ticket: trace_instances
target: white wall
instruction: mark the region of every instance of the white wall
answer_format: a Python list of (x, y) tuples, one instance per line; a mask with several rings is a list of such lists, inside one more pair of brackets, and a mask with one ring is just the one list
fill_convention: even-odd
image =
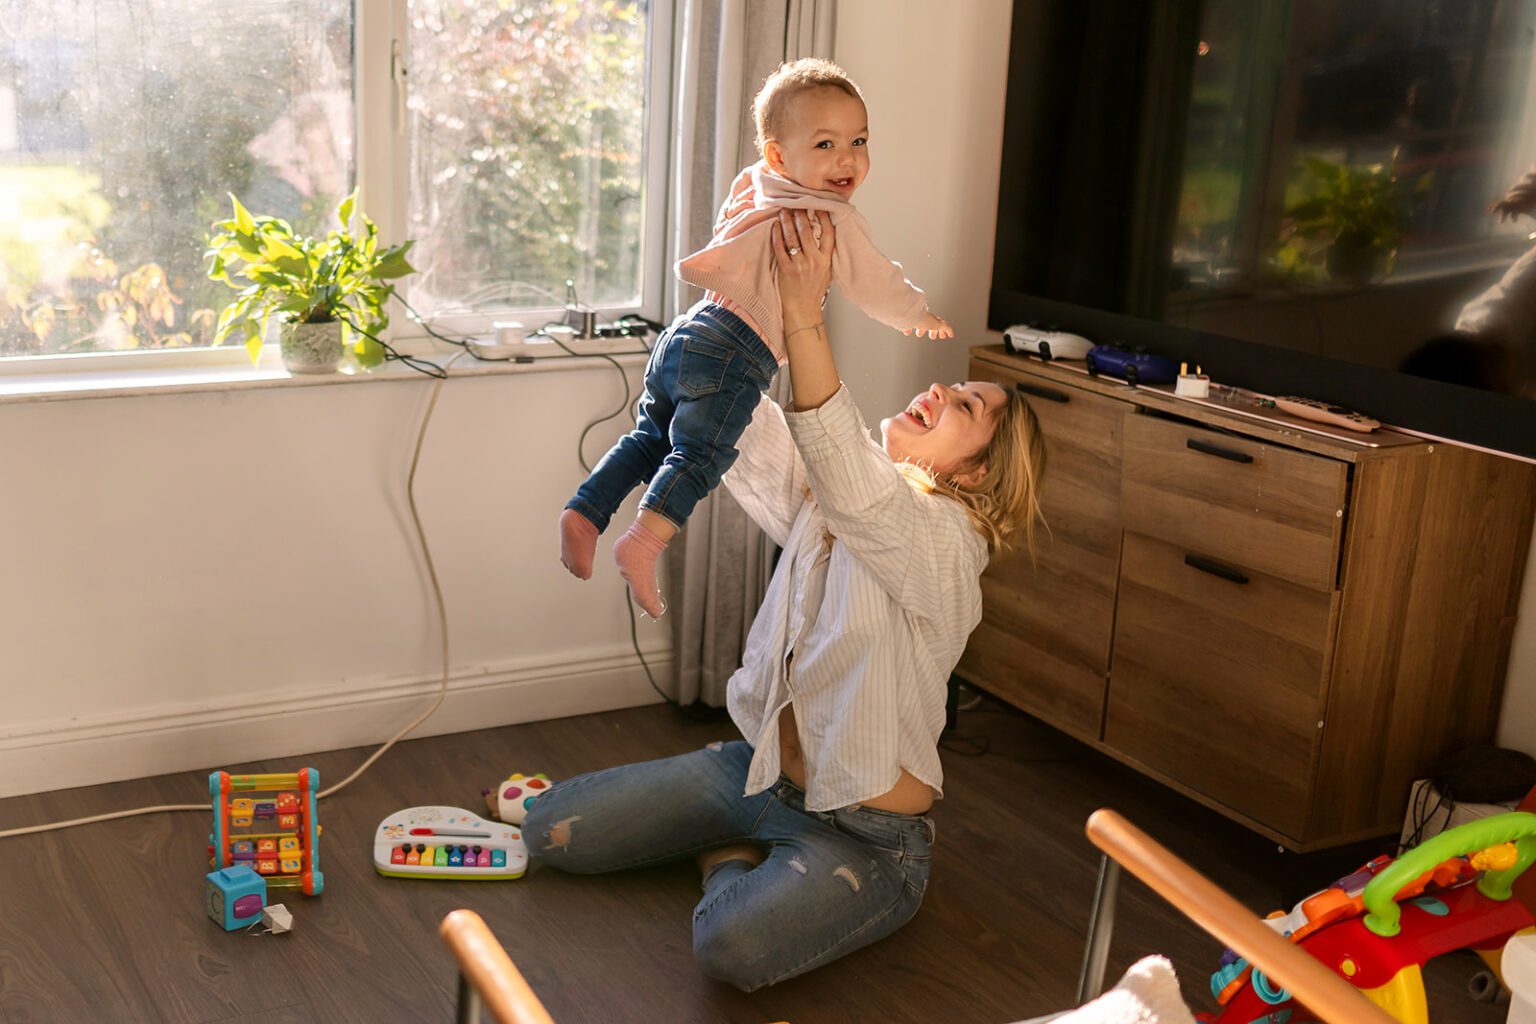
[[(442, 675), (436, 610), (405, 500), (406, 471), (431, 384), (416, 377), (321, 386), (0, 405), (0, 533), (6, 548), (0, 592), (0, 796), (383, 740), (426, 706)], [(599, 369), (451, 379), (441, 394), (418, 468), (417, 501), (445, 594), (452, 638), (452, 699), (421, 731), (447, 732), (654, 701), (631, 649), (623, 586), (601, 551), (597, 578), (583, 585), (559, 566), (555, 517), (582, 476), (574, 444), (583, 424), (613, 409), (623, 394), (617, 371), (601, 363)], [(641, 623), (642, 643), (666, 672), (667, 626)], [(595, 459), (627, 424), (622, 417), (588, 438), (589, 459)]]
[(1497, 741), (1500, 746), (1521, 750), (1536, 757), (1536, 543), (1533, 543), (1527, 562), (1520, 605), (1520, 617), (1515, 628), (1502, 713)]
[(880, 0), (840, 0), (834, 56), (860, 86), (869, 107), (872, 171), (853, 202), (870, 220), (877, 243), (927, 294), (931, 308), (955, 325), (957, 338), (939, 342), (905, 337), (872, 320), (838, 296), (831, 301), (828, 319), (840, 369), (872, 428), (880, 417), (904, 408), (914, 394), (936, 380), (951, 382), (965, 378), (969, 346), (1001, 340), (985, 331), (1001, 154), (1001, 137), (1012, 4), (1007, 0), (969, 0), (958, 4)]

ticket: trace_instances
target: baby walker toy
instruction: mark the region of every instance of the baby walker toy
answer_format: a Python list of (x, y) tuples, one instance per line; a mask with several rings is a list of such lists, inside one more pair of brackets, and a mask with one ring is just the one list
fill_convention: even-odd
[(209, 776), (214, 828), (209, 837), (210, 866), (216, 869), (207, 876), (206, 906), (210, 916), (229, 931), (258, 921), (269, 890), (296, 889), (309, 896), (321, 893), (325, 879), (320, 869), (318, 845), (320, 832), (317, 813), (318, 771), (309, 767), (290, 774), (231, 775), (219, 770)]
[[(1403, 1024), (1428, 1024), (1421, 966), (1435, 957), (1463, 947), (1476, 951), (1501, 981), (1502, 950), (1513, 935), (1536, 932), (1532, 911), (1511, 896), (1512, 882), (1536, 860), (1536, 814), (1517, 812), (1489, 817), (1448, 830), (1396, 858), (1377, 857), (1355, 873), (1302, 901), (1288, 914), (1277, 911), (1265, 922), (1329, 967)], [(1302, 1024), (1320, 1019), (1229, 949), (1210, 982), (1222, 1010), (1200, 1018), (1214, 1024)]]

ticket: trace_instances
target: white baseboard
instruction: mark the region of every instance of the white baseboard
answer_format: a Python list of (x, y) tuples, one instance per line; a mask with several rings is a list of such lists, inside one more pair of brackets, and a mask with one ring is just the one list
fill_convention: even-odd
[[(215, 703), (166, 705), (125, 710), (90, 718), (76, 717), (0, 731), (0, 798), (196, 769), (209, 771), (230, 765), (383, 742), (428, 707), (441, 686), (441, 673), (428, 677), (375, 680), (233, 698)], [(509, 663), (453, 669), (443, 704), (407, 738), (446, 734), (660, 702), (632, 648), (626, 646), (586, 653), (579, 658), (546, 656)], [(664, 687), (672, 669), (671, 651), (664, 648), (644, 653), (653, 674)], [(188, 803), (206, 794), (188, 793)]]

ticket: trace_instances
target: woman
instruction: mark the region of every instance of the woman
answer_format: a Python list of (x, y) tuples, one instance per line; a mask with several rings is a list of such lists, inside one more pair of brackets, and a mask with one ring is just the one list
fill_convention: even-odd
[(704, 972), (749, 991), (813, 969), (893, 932), (916, 913), (925, 890), (934, 831), (927, 813), (943, 786), (937, 741), (943, 726), (947, 678), (981, 616), (980, 573), (1017, 533), (1031, 539), (1044, 446), (1033, 413), (1020, 396), (992, 383), (936, 384), (882, 424), (883, 446), (873, 442), (836, 370), (822, 318), (834, 240), (831, 222), (821, 221), (818, 242), (803, 211), (772, 228), (792, 385), (789, 410), (764, 398), (738, 445), (741, 455), (723, 480), (748, 513), (784, 550), (727, 693), (730, 715), (746, 739), (670, 758), (590, 773), (559, 784), (533, 804), (523, 828), (532, 854), (550, 866), (581, 873), (610, 871), (693, 856), (702, 868), (704, 895), (694, 912), (694, 951)]

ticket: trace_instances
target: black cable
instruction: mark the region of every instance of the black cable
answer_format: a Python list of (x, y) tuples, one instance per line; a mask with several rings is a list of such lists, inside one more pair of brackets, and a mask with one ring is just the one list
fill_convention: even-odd
[[(586, 358), (599, 357), (610, 363), (618, 372), (624, 389), (624, 399), (615, 411), (588, 424), (578, 438), (577, 449), (578, 462), (589, 475), (592, 470), (584, 458), (584, 442), (593, 429), (625, 412), (629, 407), (633, 394), (625, 368), (609, 353), (582, 354), (574, 351), (553, 335), (545, 335), (564, 352), (564, 356), (526, 356), (488, 357), (475, 352), (467, 337), (458, 339), (446, 336), (433, 329), (425, 320), (403, 297), (396, 293), (396, 297), (406, 309), (413, 320), (435, 339), (457, 346), (478, 360), (488, 362), (512, 362), (526, 363), (553, 358)], [(638, 628), (633, 599), (626, 588), (626, 607), (629, 617), (632, 646), (652, 688), (666, 703), (691, 717), (697, 717), (677, 700), (667, 695), (659, 686), (638, 642)], [(635, 315), (620, 318), (619, 323), (635, 322), (659, 333), (664, 326)], [(541, 333), (559, 321), (549, 321), (540, 328)], [(393, 351), (386, 345), (386, 354)]]
[[(488, 356), (476, 351), (476, 346), (472, 345), (473, 336), (450, 337), (433, 329), (423, 316), (396, 292), (395, 296), (405, 308), (413, 321), (419, 325), (430, 336), (445, 343), (459, 347), (481, 362), (507, 362), (525, 364), (554, 359), (583, 359), (601, 356), (615, 362), (608, 353), (585, 354), (574, 352), (551, 336), (546, 335), (564, 350), (564, 355), (534, 355)], [(621, 327), (642, 326), (658, 335), (664, 327), (637, 314), (626, 314), (614, 322)], [(625, 351), (616, 354), (648, 354), (650, 347), (645, 345), (643, 339), (635, 337), (641, 348), (633, 352)], [(551, 321), (539, 329), (541, 331), (559, 321)]]
[[(943, 750), (963, 756), (979, 757), (985, 755), (990, 749), (990, 736), (984, 735), (978, 737), (959, 734), (947, 729), (941, 736), (938, 745)], [(957, 744), (964, 745), (957, 748)]]
[[(1422, 840), (1424, 831), (1436, 815), (1445, 807), (1447, 816), (1447, 824), (1456, 804), (1452, 798), (1449, 808), (1445, 805), (1449, 796), (1432, 782), (1427, 782), (1415, 796), (1411, 819), (1414, 827), (1406, 842), (1399, 843), (1399, 853), (1418, 846)], [(1429, 798), (1428, 794), (1432, 789), (1436, 792), (1437, 799), (1434, 807), (1425, 813)]]
[(353, 330), (380, 345), (384, 351), (386, 361), (398, 361), (410, 368), (435, 379), (446, 380), (448, 376), (446, 369), (426, 360), (413, 356), (400, 353), (382, 339), (360, 327), (343, 314), (338, 313), (338, 318)]
[(677, 700), (669, 696), (659, 687), (641, 650), (638, 641), (637, 621), (635, 611), (633, 597), (626, 586), (625, 592), (626, 608), (628, 612), (632, 645), (637, 657), (642, 665), (648, 680), (654, 691), (669, 705), (681, 711), (686, 711), (685, 707)]

